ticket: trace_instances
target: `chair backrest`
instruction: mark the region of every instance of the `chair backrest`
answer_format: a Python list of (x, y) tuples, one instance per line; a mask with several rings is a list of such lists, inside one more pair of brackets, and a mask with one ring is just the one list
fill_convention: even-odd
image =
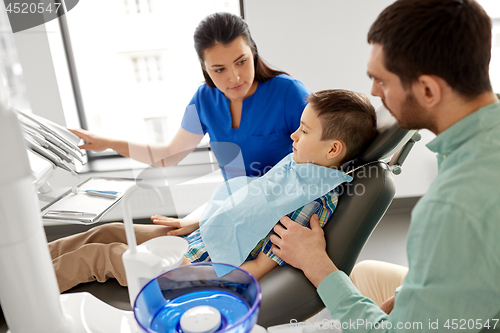
[[(400, 128), (392, 117), (388, 115), (388, 111), (382, 107), (377, 110), (378, 134), (376, 138), (354, 164), (362, 165), (371, 162), (375, 162), (363, 166), (353, 172), (353, 182), (341, 186), (341, 194), (337, 208), (324, 229), (327, 242), (327, 252), (338, 268), (349, 275), (364, 245), (393, 200), (395, 192), (395, 187), (391, 172), (385, 163), (376, 161), (386, 158), (401, 148), (411, 137), (413, 133)], [(258, 324), (265, 327), (287, 323), (291, 320), (303, 321), (320, 311), (324, 306), (314, 287), (307, 279), (301, 271), (287, 265), (283, 267), (277, 267), (260, 280), (263, 296)]]

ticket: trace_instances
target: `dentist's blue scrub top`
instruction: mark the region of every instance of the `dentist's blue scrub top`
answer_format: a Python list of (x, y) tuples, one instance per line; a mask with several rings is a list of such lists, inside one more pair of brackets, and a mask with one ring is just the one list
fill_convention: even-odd
[(209, 134), (212, 148), (221, 168), (233, 157), (235, 149), (231, 149), (230, 144), (217, 144), (221, 143), (233, 143), (232, 147), (240, 148), (243, 159), (245, 171), (224, 174), (225, 178), (232, 178), (239, 175), (256, 176), (261, 176), (292, 151), (292, 142), (290, 135), (299, 127), (301, 115), (306, 105), (306, 100), (309, 94), (307, 90), (301, 82), (286, 75), (281, 74), (265, 82), (259, 82), (255, 93), (250, 96), (243, 101), (241, 120), (239, 128), (232, 128), (232, 121), (229, 107), (230, 101), (219, 89), (209, 87), (205, 84), (200, 86), (186, 109), (181, 125), (183, 129), (196, 134)]

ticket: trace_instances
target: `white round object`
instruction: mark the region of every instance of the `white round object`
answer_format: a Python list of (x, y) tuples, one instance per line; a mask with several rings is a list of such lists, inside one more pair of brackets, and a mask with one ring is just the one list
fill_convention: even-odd
[(219, 311), (215, 308), (210, 306), (203, 305), (194, 307), (185, 312), (181, 317), (180, 322), (180, 326), (182, 330), (186, 333), (212, 333), (216, 331), (219, 327), (221, 323), (221, 315)]

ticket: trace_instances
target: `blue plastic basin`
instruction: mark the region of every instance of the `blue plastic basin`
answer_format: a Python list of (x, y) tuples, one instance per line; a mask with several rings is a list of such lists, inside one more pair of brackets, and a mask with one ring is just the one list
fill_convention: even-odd
[(237, 268), (222, 277), (217, 277), (212, 265), (226, 265), (213, 263), (199, 263), (176, 268), (150, 281), (139, 293), (134, 304), (134, 315), (143, 332), (154, 333), (183, 333), (179, 323), (182, 315), (191, 308), (202, 305), (208, 305), (217, 309), (221, 315), (221, 323), (216, 332), (241, 333), (247, 333), (252, 329), (257, 320), (260, 306), (261, 296), (260, 286), (255, 278), (245, 271)]

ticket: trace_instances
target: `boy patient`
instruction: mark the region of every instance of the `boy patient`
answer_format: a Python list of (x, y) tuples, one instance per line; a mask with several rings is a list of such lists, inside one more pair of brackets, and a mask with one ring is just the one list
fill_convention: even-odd
[[(307, 105), (302, 114), (300, 127), (291, 135), (293, 142), (293, 160), (297, 163), (310, 163), (337, 169), (344, 163), (353, 159), (362, 152), (376, 134), (376, 117), (375, 110), (365, 95), (349, 91), (337, 89), (320, 91), (309, 96)], [(67, 290), (80, 283), (94, 281), (104, 282), (111, 277), (116, 278), (121, 285), (126, 286), (126, 277), (121, 257), (127, 248), (125, 233), (121, 223), (112, 223), (93, 228), (86, 232), (48, 243), (61, 292)], [(307, 225), (312, 214), (317, 214), (321, 227), (326, 224), (336, 207), (338, 200), (339, 190), (336, 188), (312, 202), (288, 214), (291, 219), (303, 225)], [(240, 268), (245, 269), (259, 279), (276, 266), (285, 264), (281, 259), (272, 253), (271, 248), (272, 244), (267, 236), (258, 243)], [(186, 238), (189, 245), (183, 264), (210, 261), (210, 256), (203, 243), (198, 222), (182, 229), (187, 234), (191, 232)], [(166, 235), (169, 229), (163, 229), (153, 225), (134, 225), (138, 244), (155, 237)]]

